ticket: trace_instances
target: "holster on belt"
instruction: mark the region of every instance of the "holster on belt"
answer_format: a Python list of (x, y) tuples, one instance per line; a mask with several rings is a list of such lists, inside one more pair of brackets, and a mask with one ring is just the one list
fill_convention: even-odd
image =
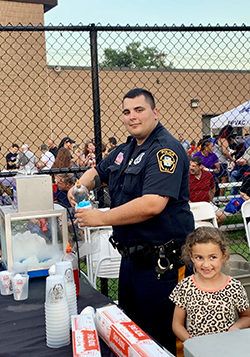
[(168, 271), (172, 269), (178, 270), (183, 264), (181, 262), (181, 245), (174, 240), (170, 240), (162, 245), (157, 246), (159, 258), (157, 261), (157, 264), (155, 270), (158, 275), (158, 279)]
[(151, 269), (155, 267), (155, 270), (158, 275), (158, 278), (165, 273), (173, 268), (178, 269), (182, 265), (180, 262), (181, 251), (181, 247), (176, 241), (172, 240), (166, 243), (159, 245), (151, 245), (147, 243), (140, 243), (130, 247), (126, 247), (119, 243), (115, 237), (111, 236), (109, 239), (114, 248), (116, 248), (123, 257), (127, 257), (132, 260), (137, 267), (141, 269)]
[(117, 249), (119, 253), (120, 253), (122, 257), (128, 257), (128, 248), (126, 247), (122, 244), (112, 235), (109, 237), (109, 241), (115, 250), (116, 249)]

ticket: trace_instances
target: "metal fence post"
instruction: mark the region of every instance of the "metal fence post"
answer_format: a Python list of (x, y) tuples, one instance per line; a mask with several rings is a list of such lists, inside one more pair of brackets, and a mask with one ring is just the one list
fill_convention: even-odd
[[(97, 42), (97, 32), (95, 24), (91, 24), (90, 36), (91, 52), (91, 60), (92, 82), (93, 103), (94, 121), (95, 144), (96, 150), (96, 160), (98, 164), (102, 159), (102, 151), (101, 128), (101, 121), (100, 106), (99, 83), (98, 63)], [(106, 278), (101, 278), (101, 291), (104, 295), (108, 296), (108, 282)], [(104, 189), (100, 188), (97, 193), (99, 203), (99, 207), (104, 207), (104, 201), (103, 190)]]
[[(96, 162), (99, 163), (102, 159), (102, 149), (101, 126), (100, 102), (99, 83), (98, 62), (97, 39), (97, 30), (95, 24), (91, 24), (90, 36), (91, 58), (92, 87), (93, 104), (94, 124), (95, 143), (96, 151)], [(104, 207), (104, 201), (103, 190), (102, 188), (97, 191), (97, 198), (99, 202), (99, 207)]]
[(97, 30), (95, 24), (91, 24), (90, 36), (91, 56), (91, 61), (92, 83), (93, 106), (94, 122), (94, 130), (95, 138), (96, 154), (97, 164), (102, 160), (102, 156), (101, 133), (101, 122), (100, 105), (99, 82), (98, 64), (97, 41)]

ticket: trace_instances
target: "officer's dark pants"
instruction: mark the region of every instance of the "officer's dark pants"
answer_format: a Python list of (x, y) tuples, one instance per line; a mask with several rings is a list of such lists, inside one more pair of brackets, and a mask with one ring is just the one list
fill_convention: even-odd
[(176, 338), (172, 331), (172, 318), (175, 305), (170, 301), (168, 297), (178, 281), (177, 272), (173, 269), (167, 272), (161, 279), (157, 280), (157, 275), (154, 269), (143, 270), (136, 267), (133, 261), (123, 257), (121, 265), (119, 284), (119, 305), (132, 320), (147, 333), (151, 335), (157, 341), (168, 349), (171, 353), (176, 354)]

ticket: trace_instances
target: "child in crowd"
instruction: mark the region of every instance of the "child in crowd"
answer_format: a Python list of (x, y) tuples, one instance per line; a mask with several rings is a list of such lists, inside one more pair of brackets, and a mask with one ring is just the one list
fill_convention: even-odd
[[(249, 303), (245, 289), (240, 282), (231, 277), (224, 274), (221, 271), (222, 264), (228, 260), (229, 256), (229, 251), (223, 234), (218, 228), (208, 227), (199, 227), (193, 233), (189, 234), (183, 247), (182, 252), (182, 260), (188, 265), (193, 262), (194, 275), (188, 277), (182, 280), (171, 293), (170, 298), (175, 304), (175, 308), (173, 320), (173, 331), (178, 338), (183, 342), (189, 338), (196, 336), (236, 330), (250, 327), (250, 316)], [(236, 310), (238, 311), (239, 318), (236, 322)]]

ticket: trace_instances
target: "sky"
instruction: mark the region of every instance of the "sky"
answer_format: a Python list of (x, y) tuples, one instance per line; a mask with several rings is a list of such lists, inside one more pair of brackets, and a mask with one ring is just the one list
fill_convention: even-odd
[(58, 5), (45, 14), (45, 26), (50, 24), (57, 25), (60, 23), (66, 26), (70, 24), (77, 25), (80, 23), (87, 25), (91, 23), (105, 25), (109, 24), (114, 25), (129, 25), (133, 26), (137, 24), (143, 26), (147, 24), (151, 26), (156, 24), (160, 26), (165, 25), (170, 26), (174, 25), (179, 26), (183, 24), (188, 27), (192, 24), (196, 26), (201, 25), (205, 26), (209, 24), (214, 26), (219, 25), (223, 26), (227, 24), (231, 26), (235, 24), (240, 26), (243, 24), (250, 25), (250, 21), (249, 17), (250, 11), (250, 0), (244, 0), (170, 0), (128, 0), (124, 1), (118, 0), (58, 0)]

